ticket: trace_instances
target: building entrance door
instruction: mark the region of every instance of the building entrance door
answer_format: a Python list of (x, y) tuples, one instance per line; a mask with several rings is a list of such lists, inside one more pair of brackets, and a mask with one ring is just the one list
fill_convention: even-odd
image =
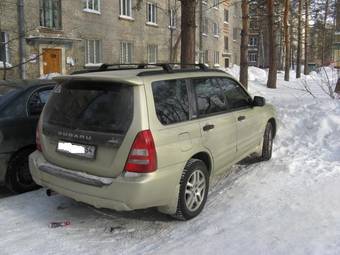
[(43, 49), (43, 74), (56, 73), (60, 73), (62, 72), (61, 67), (61, 49)]

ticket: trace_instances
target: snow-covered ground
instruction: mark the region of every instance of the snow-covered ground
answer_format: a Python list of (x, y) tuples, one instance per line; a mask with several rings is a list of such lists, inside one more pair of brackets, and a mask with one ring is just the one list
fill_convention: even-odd
[[(188, 222), (178, 222), (151, 209), (132, 212), (116, 212), (109, 210), (99, 210), (59, 195), (48, 198), (42, 190), (11, 197), (0, 199), (0, 251), (1, 255), (14, 254), (230, 254), (340, 254), (340, 100), (331, 100), (319, 86), (326, 75), (314, 73), (297, 81), (293, 76), (291, 82), (283, 82), (283, 73), (278, 74), (278, 90), (266, 89), (266, 71), (250, 67), (250, 90), (252, 94), (265, 96), (269, 102), (276, 106), (279, 120), (279, 130), (274, 146), (273, 158), (268, 162), (235, 165), (228, 174), (213, 179), (206, 207), (200, 216)], [(63, 228), (50, 229), (48, 226), (51, 221), (71, 220), (71, 225)], [(335, 82), (336, 76), (327, 68), (327, 76)], [(314, 96), (303, 90), (306, 83)], [(238, 68), (234, 67), (230, 72), (237, 75)]]

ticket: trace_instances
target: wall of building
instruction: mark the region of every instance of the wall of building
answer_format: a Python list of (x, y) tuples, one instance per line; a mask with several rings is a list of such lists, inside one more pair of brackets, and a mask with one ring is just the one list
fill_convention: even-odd
[[(17, 9), (16, 0), (7, 0), (5, 1), (0, 1), (0, 31), (6, 31), (8, 34), (8, 38), (10, 42), (7, 45), (9, 53), (9, 59), (7, 60), (8, 64), (8, 67), (12, 66), (19, 62), (17, 53), (18, 45), (18, 38), (17, 15)], [(19, 76), (18, 69), (16, 68), (10, 70), (6, 70), (6, 75), (7, 79), (12, 79)], [(4, 69), (0, 67), (0, 79), (4, 79)], [(3, 63), (0, 63), (1, 67), (3, 66)]]
[[(26, 59), (32, 60), (25, 65), (27, 78), (36, 78), (43, 75), (43, 67), (47, 64), (43, 60), (42, 53), (46, 48), (59, 49), (62, 56), (61, 73), (67, 73), (84, 68), (85, 63), (85, 40), (101, 40), (101, 63), (120, 63), (120, 43), (124, 41), (133, 43), (133, 55), (132, 62), (147, 63), (147, 48), (149, 44), (158, 45), (158, 62), (170, 62), (170, 40), (172, 39), (172, 45), (177, 45), (175, 60), (179, 60), (180, 48), (180, 43), (177, 43), (180, 35), (180, 2), (175, 0), (154, 1), (157, 5), (157, 25), (151, 25), (146, 22), (146, 2), (142, 1), (141, 6), (136, 6), (136, 1), (132, 0), (132, 18), (120, 17), (119, 1), (100, 1), (100, 12), (91, 12), (84, 10), (84, 0), (61, 0), (61, 16), (62, 24), (61, 29), (49, 29), (40, 25), (40, 1), (34, 0), (25, 0), (25, 21)], [(203, 50), (209, 50), (208, 64), (213, 67), (214, 51), (219, 51), (219, 62), (217, 66), (224, 66), (224, 60), (222, 56), (224, 52), (223, 16), (225, 7), (221, 4), (216, 8), (212, 7), (213, 1), (209, 0), (204, 5), (204, 16), (208, 17), (209, 23), (207, 36), (203, 36)], [(16, 0), (6, 0), (7, 5), (3, 7), (5, 11), (0, 15), (1, 31), (9, 31), (11, 39), (17, 36), (17, 9)], [(233, 19), (239, 15), (233, 15), (234, 7), (230, 12), (229, 34), (230, 42), (230, 64), (237, 63), (239, 56), (239, 39), (233, 40), (233, 25), (240, 24)], [(18, 40), (12, 40), (10, 54), (10, 61), (13, 66), (20, 63), (18, 55)], [(169, 7), (177, 10), (176, 29), (172, 30), (172, 38), (169, 26)], [(212, 26), (213, 22), (219, 23), (220, 32), (218, 37), (214, 36)], [(7, 78), (19, 78), (17, 68), (7, 72)], [(199, 49), (198, 40), (196, 40), (197, 60), (199, 55)], [(0, 75), (4, 72), (0, 68)]]

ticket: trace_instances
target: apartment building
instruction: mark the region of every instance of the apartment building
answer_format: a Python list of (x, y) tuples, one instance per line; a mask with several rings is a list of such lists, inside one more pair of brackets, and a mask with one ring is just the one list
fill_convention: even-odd
[[(180, 51), (180, 2), (176, 0), (147, 1), (129, 0), (9, 0), (0, 2), (0, 79), (3, 78), (4, 69), (6, 69), (6, 78), (36, 78), (51, 73), (59, 73), (66, 74), (86, 67), (97, 66), (103, 63), (137, 63), (175, 62), (179, 61)], [(237, 54), (233, 56), (234, 44), (240, 43), (236, 40), (225, 50), (225, 31), (231, 36), (233, 19), (225, 20), (225, 10), (229, 8), (217, 0), (204, 1), (204, 28), (202, 28), (204, 62), (212, 66), (223, 66), (237, 63)], [(20, 40), (19, 31), (20, 2), (23, 2), (23, 13), (22, 17), (24, 28), (22, 39), (23, 50), (19, 51)], [(198, 62), (201, 51), (197, 42), (197, 53), (196, 61)], [(229, 30), (224, 30), (227, 21)], [(17, 66), (23, 63), (21, 71)]]

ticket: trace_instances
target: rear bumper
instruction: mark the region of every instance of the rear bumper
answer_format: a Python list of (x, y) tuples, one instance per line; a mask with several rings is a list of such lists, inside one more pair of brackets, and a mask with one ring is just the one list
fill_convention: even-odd
[[(170, 213), (176, 210), (173, 200), (177, 200), (179, 182), (182, 170), (181, 166), (159, 169), (154, 173), (133, 177), (128, 177), (120, 176), (116, 178), (103, 178), (66, 169), (56, 166), (46, 161), (41, 152), (35, 151), (29, 158), (29, 163), (31, 174), (35, 182), (40, 185), (49, 188), (58, 193), (74, 199), (94, 206), (98, 208), (108, 208), (120, 211), (124, 211), (152, 207), (168, 207), (167, 211)], [(48, 166), (54, 169), (56, 172), (46, 171), (43, 166)], [(63, 174), (64, 171), (73, 173), (71, 178)], [(95, 180), (95, 183), (86, 183), (90, 180)], [(85, 177), (79, 179), (78, 176)]]
[(3, 154), (0, 154), (0, 184), (3, 184), (5, 182), (5, 178), (8, 166), (8, 163), (11, 156), (11, 154), (7, 153)]

